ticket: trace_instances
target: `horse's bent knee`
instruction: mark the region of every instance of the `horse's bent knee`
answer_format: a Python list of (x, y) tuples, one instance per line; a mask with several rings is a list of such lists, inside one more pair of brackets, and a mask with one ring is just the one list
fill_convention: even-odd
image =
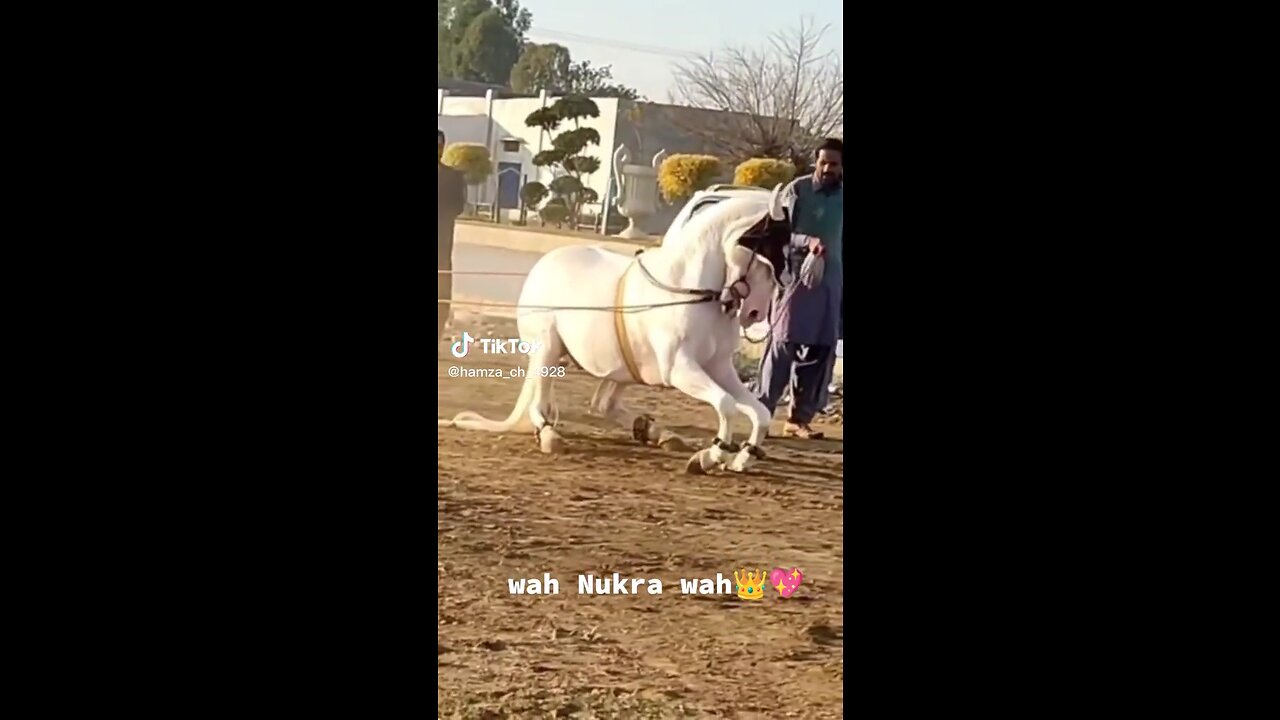
[(727, 418), (731, 417), (738, 407), (733, 397), (725, 393), (716, 398), (713, 404), (716, 408), (721, 417)]

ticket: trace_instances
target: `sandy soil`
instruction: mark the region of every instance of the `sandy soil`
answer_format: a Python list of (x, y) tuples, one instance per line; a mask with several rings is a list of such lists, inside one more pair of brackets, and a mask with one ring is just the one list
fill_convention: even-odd
[[(501, 434), (445, 429), (439, 431), (438, 536), (438, 702), (442, 718), (665, 718), (669, 717), (834, 718), (843, 716), (843, 470), (842, 425), (817, 424), (832, 439), (819, 441), (767, 440), (768, 459), (743, 474), (685, 475), (686, 453), (638, 445), (627, 431), (585, 412), (596, 381), (572, 368), (555, 387), (567, 452), (553, 456), (541, 455), (531, 434)], [(519, 379), (449, 378), (448, 366), (514, 368), (516, 356), (477, 355), (458, 361), (440, 343), (438, 416), (447, 419), (463, 409), (505, 419), (519, 391)], [(625, 400), (698, 446), (708, 445), (716, 427), (714, 411), (674, 390), (628, 388)], [(736, 569), (800, 568), (804, 581), (794, 595), (785, 599), (766, 583), (763, 601), (740, 600), (736, 594), (684, 595), (679, 578), (732, 578)], [(610, 577), (616, 572), (625, 578), (661, 579), (662, 594), (604, 595), (579, 594), (579, 574)], [(544, 571), (560, 582), (558, 595), (510, 594), (507, 579), (542, 578)], [(455, 325), (499, 337), (514, 337), (514, 323), (463, 317)]]

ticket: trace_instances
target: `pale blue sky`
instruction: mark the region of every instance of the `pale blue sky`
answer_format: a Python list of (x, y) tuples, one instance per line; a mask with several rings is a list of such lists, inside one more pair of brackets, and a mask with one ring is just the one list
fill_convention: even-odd
[(575, 60), (588, 60), (594, 65), (612, 65), (615, 79), (638, 90), (652, 101), (667, 102), (671, 87), (672, 65), (680, 59), (680, 53), (702, 54), (728, 45), (764, 47), (771, 32), (797, 26), (802, 18), (812, 18), (817, 26), (831, 25), (823, 39), (824, 47), (843, 54), (843, 2), (839, 0), (521, 0), (521, 5), (530, 11), (534, 22), (528, 38), (535, 42), (553, 42), (566, 46)]

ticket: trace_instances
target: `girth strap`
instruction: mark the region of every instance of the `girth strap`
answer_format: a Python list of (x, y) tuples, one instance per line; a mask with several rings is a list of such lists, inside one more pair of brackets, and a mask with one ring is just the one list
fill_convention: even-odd
[(623, 302), (625, 279), (632, 266), (628, 265), (619, 279), (615, 298), (614, 317), (615, 330), (624, 362), (634, 382), (638, 384), (645, 384), (641, 378), (631, 347), (625, 326), (624, 307)]

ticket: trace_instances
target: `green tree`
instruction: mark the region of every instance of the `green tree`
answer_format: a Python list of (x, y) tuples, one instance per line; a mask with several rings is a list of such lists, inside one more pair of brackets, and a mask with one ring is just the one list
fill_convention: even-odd
[(553, 95), (575, 94), (588, 96), (636, 99), (639, 94), (633, 89), (614, 83), (610, 66), (594, 67), (588, 61), (574, 62), (568, 49), (558, 44), (531, 44), (526, 44), (511, 74), (511, 87), (518, 92), (534, 94), (544, 89)]
[(495, 8), (486, 11), (470, 23), (461, 40), (454, 48), (453, 65), (463, 79), (496, 84), (506, 84), (519, 54), (520, 41), (499, 10)]
[(438, 0), (438, 41), (437, 45), (438, 57), (438, 78), (446, 76), (450, 62), (449, 58), (450, 48), (447, 36), (447, 32), (449, 28), (449, 0)]
[(508, 24), (522, 41), (531, 27), (531, 13), (526, 9), (522, 8), (517, 0), (499, 0), (494, 4), (501, 12)]
[[(526, 33), (531, 25), (531, 14), (514, 0), (438, 0), (438, 76), (478, 82), (505, 84), (516, 61)], [(505, 28), (505, 32), (498, 30), (499, 25)]]
[(588, 60), (573, 64), (570, 71), (570, 85), (574, 92), (586, 95), (600, 97), (622, 98), (636, 101), (640, 96), (636, 90), (613, 81), (611, 66), (593, 67)]
[(572, 65), (572, 60), (568, 49), (558, 44), (531, 44), (526, 44), (511, 74), (511, 88), (517, 92), (528, 94), (535, 94), (545, 88), (550, 94), (561, 94), (567, 85)]
[[(533, 112), (526, 119), (526, 125), (552, 136), (552, 147), (537, 154), (532, 160), (535, 166), (557, 168), (563, 172), (551, 182), (549, 188), (553, 196), (549, 204), (563, 204), (568, 210), (568, 217), (571, 227), (576, 227), (581, 205), (599, 200), (597, 193), (583, 184), (582, 179), (599, 169), (601, 161), (584, 153), (588, 146), (600, 144), (600, 134), (593, 128), (581, 127), (581, 119), (599, 117), (599, 107), (589, 98), (579, 95), (565, 95), (551, 105)], [(572, 123), (573, 128), (554, 134), (561, 126)]]
[(475, 80), (466, 76), (464, 72), (456, 66), (457, 49), (470, 24), (483, 13), (493, 7), (490, 0), (438, 0), (438, 51), (439, 75), (446, 77), (467, 80)]

